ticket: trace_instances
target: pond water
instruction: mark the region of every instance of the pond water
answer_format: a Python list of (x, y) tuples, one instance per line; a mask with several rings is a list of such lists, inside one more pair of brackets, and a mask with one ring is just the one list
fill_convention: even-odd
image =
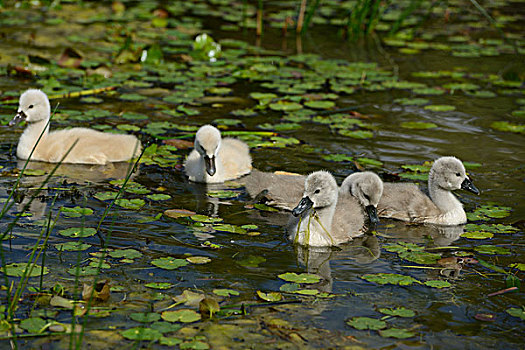
[[(29, 278), (14, 316), (18, 337), (10, 335), (4, 316), (0, 336), (2, 348), (14, 341), (21, 348), (72, 348), (69, 335), (49, 334), (46, 323), (84, 323), (83, 348), (160, 347), (177, 344), (182, 348), (285, 348), (326, 347), (419, 348), (523, 348), (524, 297), (520, 289), (493, 297), (488, 294), (518, 285), (523, 276), (525, 206), (523, 196), (525, 150), (523, 120), (525, 113), (523, 9), (501, 1), (489, 8), (509, 40), (505, 42), (468, 0), (449, 2), (448, 8), (435, 7), (421, 28), (410, 21), (423, 15), (417, 11), (397, 35), (389, 38), (381, 28), (393, 24), (402, 7), (388, 10), (393, 20), (380, 21), (379, 36), (353, 41), (343, 40), (333, 14), (346, 5), (335, 2), (325, 6), (301, 41), (290, 31), (282, 37), (282, 15), (295, 9), (294, 3), (272, 4), (266, 11), (264, 36), (257, 40), (254, 32), (255, 6), (224, 1), (176, 2), (166, 8), (154, 2), (116, 2), (110, 7), (93, 3), (63, 4), (58, 8), (7, 8), (1, 10), (0, 103), (0, 202), (6, 206), (13, 204), (0, 221), (4, 264), (25, 263), (42, 233), (50, 232), (46, 248), (37, 263), (47, 267), (46, 275)], [(473, 226), (452, 227), (413, 225), (385, 219), (366, 235), (339, 249), (325, 250), (295, 247), (283, 237), (288, 213), (255, 206), (240, 180), (211, 186), (188, 182), (182, 171), (182, 162), (192, 146), (179, 140), (193, 140), (193, 132), (204, 123), (216, 124), (224, 131), (234, 131), (250, 145), (254, 168), (265, 171), (284, 170), (303, 174), (320, 169), (330, 170), (340, 182), (353, 171), (365, 169), (377, 172), (385, 181), (418, 181), (424, 189), (426, 173), (409, 169), (448, 154), (462, 159), (481, 196), (458, 191)], [(128, 163), (103, 166), (61, 165), (47, 183), (53, 164), (28, 163), (29, 174), (16, 179), (25, 162), (16, 159), (16, 145), (23, 128), (6, 126), (17, 106), (9, 101), (31, 86), (53, 95), (105, 87), (107, 91), (82, 97), (54, 98), (50, 103), (58, 108), (50, 127), (88, 126), (111, 132), (134, 132), (148, 148), (122, 195), (131, 202), (120, 201), (107, 210), (130, 168)], [(94, 303), (98, 315), (73, 317), (70, 309), (49, 304), (51, 287), (61, 285), (66, 299), (79, 300), (82, 283), (91, 283), (94, 275), (111, 283), (110, 299)], [(215, 299), (221, 306), (261, 304), (246, 308), (244, 315), (219, 315), (211, 320), (168, 322), (165, 312), (187, 309), (198, 313), (198, 304), (178, 296), (189, 291)], [(205, 31), (222, 47), (216, 63), (205, 59), (212, 46), (194, 47), (194, 38)], [(404, 285), (369, 281), (386, 273), (413, 277)], [(282, 273), (315, 273), (321, 280), (297, 285)], [(284, 303), (264, 303), (257, 293), (282, 292)], [(5, 299), (7, 286), (21, 281), (11, 275), (2, 279), (1, 295)], [(138, 338), (125, 330), (141, 326), (153, 333)], [(408, 317), (392, 316), (384, 309), (411, 309)], [(471, 232), (494, 233), (484, 239), (467, 238)], [(140, 322), (136, 313), (150, 312), (151, 322)], [(369, 326), (358, 326), (361, 316), (373, 318)], [(189, 217), (169, 209), (179, 209), (202, 215)], [(468, 262), (445, 265), (448, 257), (455, 262), (464, 257)], [(100, 252), (108, 249), (99, 273)], [(67, 212), (74, 206), (91, 210)], [(439, 255), (428, 259), (423, 250)], [(148, 283), (164, 283), (166, 290)], [(29, 319), (41, 327), (30, 327)]]

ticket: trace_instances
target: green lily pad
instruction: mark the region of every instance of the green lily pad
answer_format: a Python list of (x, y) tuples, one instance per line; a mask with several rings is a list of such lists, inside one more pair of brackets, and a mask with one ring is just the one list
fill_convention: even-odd
[(186, 258), (187, 261), (193, 264), (205, 264), (211, 262), (211, 260), (209, 257), (201, 256), (191, 256)]
[(421, 251), (406, 251), (404, 252), (399, 252), (398, 254), (400, 258), (420, 264), (435, 264), (441, 257), (441, 255), (436, 253), (432, 253)]
[(183, 340), (178, 338), (172, 337), (166, 337), (162, 336), (159, 340), (159, 343), (162, 345), (170, 347), (174, 347), (182, 343), (183, 341)]
[(179, 344), (179, 348), (182, 350), (190, 349), (191, 350), (206, 350), (210, 348), (210, 347), (207, 343), (197, 340), (192, 340), (194, 341), (185, 342), (181, 344)]
[(404, 106), (421, 106), (429, 103), (430, 102), (428, 99), (420, 98), (399, 98), (394, 100), (395, 103), (400, 104)]
[(106, 192), (99, 192), (95, 193), (94, 197), (102, 201), (107, 200), (112, 200), (116, 198), (118, 194), (118, 192), (104, 191)]
[(441, 289), (442, 288), (446, 288), (451, 287), (451, 283), (447, 282), (449, 281), (437, 280), (428, 280), (430, 281), (425, 281), (424, 284), (429, 287)]
[(362, 165), (369, 165), (379, 167), (383, 166), (383, 162), (380, 161), (375, 159), (361, 157), (356, 159), (357, 162)]
[(318, 283), (321, 279), (318, 275), (305, 273), (298, 274), (289, 272), (278, 275), (279, 278), (288, 282), (303, 283)]
[(56, 244), (54, 245), (57, 250), (60, 251), (82, 251), (86, 250), (92, 246), (92, 245), (78, 241), (71, 241), (73, 242), (68, 242)]
[(145, 96), (133, 93), (128, 93), (130, 94), (122, 94), (119, 98), (125, 101), (134, 101), (132, 102), (142, 101), (146, 99), (146, 97)]
[(163, 320), (170, 322), (176, 322), (189, 323), (198, 321), (201, 319), (201, 315), (193, 310), (187, 309), (180, 309), (173, 311), (166, 311), (162, 312), (161, 316)]
[(135, 327), (130, 329), (119, 332), (123, 337), (130, 340), (142, 340), (151, 341), (158, 340), (163, 334), (157, 330), (151, 328), (139, 327)]
[(152, 259), (151, 264), (160, 268), (168, 270), (172, 270), (185, 266), (189, 264), (189, 262), (184, 259), (178, 259), (170, 257), (161, 257), (163, 258)]
[(246, 234), (247, 232), (248, 231), (239, 226), (230, 224), (219, 224), (212, 227), (217, 231), (226, 232), (227, 232), (239, 234)]
[(207, 196), (214, 198), (219, 198), (223, 199), (230, 198), (235, 198), (239, 196), (240, 194), (240, 192), (225, 190), (219, 190), (217, 191), (209, 191), (207, 192)]
[(197, 215), (199, 214), (195, 215), (190, 216), (190, 217), (193, 221), (207, 223), (213, 223), (220, 222), (224, 219), (220, 218), (211, 217), (204, 215)]
[(152, 312), (142, 313), (144, 312), (140, 312), (138, 313), (134, 313), (130, 314), (130, 318), (135, 321), (143, 323), (148, 323), (157, 321), (161, 318), (160, 314)]
[(516, 124), (504, 121), (497, 121), (490, 124), (491, 128), (501, 131), (508, 132), (521, 133), (525, 133), (525, 124)]
[(335, 106), (335, 103), (332, 101), (325, 101), (319, 100), (317, 101), (308, 101), (304, 103), (305, 106), (310, 108), (317, 109), (329, 109)]
[(275, 208), (274, 208), (262, 203), (257, 203), (253, 205), (255, 209), (257, 209), (263, 211), (274, 212), (278, 212), (279, 210)]
[(357, 139), (365, 139), (372, 138), (373, 136), (373, 132), (366, 130), (346, 130), (342, 129), (337, 132), (343, 136), (345, 136)]
[(30, 333), (41, 333), (46, 325), (47, 323), (45, 320), (39, 317), (35, 317), (31, 318), (25, 319), (20, 322), (20, 328), (27, 330)]
[(141, 199), (137, 198), (133, 199), (116, 199), (114, 203), (119, 206), (126, 209), (137, 210), (141, 209), (145, 204), (145, 201)]
[(354, 317), (351, 319), (346, 321), (347, 324), (354, 328), (361, 330), (378, 330), (386, 328), (387, 325), (386, 322), (379, 319), (372, 318), (368, 317)]
[(282, 300), (283, 298), (282, 294), (278, 292), (270, 292), (266, 293), (261, 291), (257, 291), (257, 293), (258, 297), (265, 301), (272, 302), (276, 302)]
[(418, 283), (419, 281), (409, 276), (397, 274), (389, 273), (380, 273), (376, 274), (367, 274), (360, 277), (370, 282), (385, 285), (383, 284), (406, 285), (410, 285), (414, 283)]
[(426, 110), (427, 110), (435, 112), (444, 112), (453, 111), (457, 108), (455, 106), (449, 105), (428, 105), (423, 108)]
[(408, 329), (390, 328), (391, 329), (381, 330), (380, 329), (379, 334), (383, 337), (387, 337), (392, 338), (403, 339), (410, 338), (416, 336), (416, 333), (409, 330)]
[(413, 310), (404, 308), (405, 307), (400, 307), (398, 308), (382, 308), (378, 309), (378, 311), (386, 315), (392, 316), (405, 317), (411, 317), (415, 316), (415, 312)]
[(494, 234), (490, 232), (480, 231), (469, 231), (461, 234), (461, 237), (472, 239), (484, 239), (491, 238), (495, 235)]
[(42, 274), (48, 274), (48, 268), (44, 266), (43, 271), (41, 266), (34, 264), (29, 265), (26, 263), (12, 263), (5, 266), (7, 276), (20, 277), (24, 275), (24, 271), (27, 269), (26, 275), (30, 277), (34, 277), (39, 276)]
[(329, 154), (327, 155), (323, 155), (321, 156), (324, 160), (338, 162), (353, 161), (353, 157), (349, 156), (345, 154)]
[(144, 286), (148, 288), (157, 289), (163, 290), (172, 288), (174, 286), (172, 283), (164, 282), (149, 282), (151, 283), (146, 283)]
[(46, 174), (44, 170), (40, 169), (27, 169), (24, 171), (24, 175), (29, 176), (41, 176)]
[(78, 276), (95, 276), (99, 274), (100, 274), (100, 272), (98, 268), (93, 266), (86, 266), (77, 269), (77, 267), (73, 267), (67, 270), (67, 273), (71, 275), (76, 276), (78, 273)]
[(514, 268), (515, 268), (521, 271), (525, 271), (525, 263), (512, 263), (508, 265), (509, 267)]
[(428, 88), (417, 88), (412, 90), (412, 91), (414, 94), (425, 95), (443, 95), (445, 92), (445, 90), (443, 89), (431, 87), (426, 87)]
[(506, 217), (510, 215), (511, 207), (506, 207), (490, 205), (484, 205), (471, 212), (467, 213), (467, 218), (472, 221), (477, 220), (482, 220), (486, 221), (492, 218), (502, 218)]
[(438, 126), (434, 123), (428, 122), (402, 122), (400, 125), (401, 127), (409, 129), (428, 129), (435, 128)]
[(525, 321), (525, 308), (522, 307), (521, 309), (519, 308), (510, 308), (504, 311), (506, 312), (510, 315), (515, 317), (519, 317), (520, 319)]
[(142, 257), (142, 253), (134, 249), (120, 249), (112, 251), (109, 252), (109, 256), (113, 258), (122, 258), (133, 259)]
[(93, 210), (89, 208), (82, 208), (78, 206), (74, 207), (75, 208), (63, 207), (61, 209), (61, 213), (66, 216), (69, 217), (80, 217), (86, 215), (91, 215), (93, 214)]
[(172, 198), (170, 195), (164, 194), (150, 194), (146, 196), (148, 199), (156, 201), (168, 200)]
[(70, 228), (58, 231), (59, 234), (66, 237), (77, 238), (82, 238), (94, 236), (96, 233), (96, 229), (94, 228), (77, 227), (74, 227)]
[(214, 288), (213, 293), (219, 296), (227, 297), (234, 296), (238, 296), (240, 293), (238, 291), (230, 289), (215, 289)]
[(284, 112), (296, 111), (301, 109), (304, 107), (300, 104), (295, 102), (286, 101), (282, 100), (275, 103), (273, 103), (269, 104), (269, 108), (276, 111), (286, 111)]
[(266, 259), (263, 257), (259, 256), (249, 255), (249, 256), (241, 260), (237, 261), (238, 264), (245, 267), (257, 267), (262, 263), (266, 262)]
[(508, 255), (512, 253), (506, 248), (497, 246), (489, 245), (479, 245), (474, 248), (475, 251), (482, 254), (497, 255), (495, 254), (504, 255)]

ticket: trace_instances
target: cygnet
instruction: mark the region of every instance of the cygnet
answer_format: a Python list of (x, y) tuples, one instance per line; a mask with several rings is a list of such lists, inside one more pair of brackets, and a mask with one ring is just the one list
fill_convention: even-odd
[(141, 151), (141, 142), (133, 135), (126, 135), (106, 133), (86, 128), (73, 128), (49, 132), (50, 106), (49, 99), (45, 93), (37, 89), (29, 89), (20, 96), (18, 111), (14, 118), (8, 125), (12, 126), (24, 120), (27, 122), (27, 126), (20, 138), (17, 149), (17, 157), (21, 159), (28, 159), (33, 149), (31, 160), (55, 163), (59, 163), (71, 147), (71, 150), (63, 162), (79, 164), (106, 164), (110, 162), (117, 162), (126, 161), (138, 156)]
[(466, 223), (467, 219), (463, 206), (451, 191), (459, 189), (465, 189), (476, 194), (480, 193), (468, 177), (462, 162), (454, 157), (449, 156), (436, 159), (429, 173), (428, 186), (430, 198), (421, 191), (415, 183), (385, 183), (382, 197), (378, 206), (378, 213), (380, 217), (392, 218), (409, 222), (448, 225), (458, 225)]
[(205, 183), (220, 183), (238, 178), (250, 173), (252, 167), (251, 163), (252, 161), (249, 152), (249, 147), (243, 142), (239, 140), (231, 138), (227, 138), (221, 139), (220, 131), (212, 125), (203, 125), (197, 132), (195, 137), (194, 148), (185, 161), (185, 172), (190, 181)]

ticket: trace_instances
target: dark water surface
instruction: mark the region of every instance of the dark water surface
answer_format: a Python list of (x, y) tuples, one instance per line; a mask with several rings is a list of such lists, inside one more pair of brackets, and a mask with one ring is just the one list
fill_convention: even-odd
[[(313, 288), (336, 295), (330, 299), (285, 294), (286, 300), (301, 299), (303, 303), (253, 309), (251, 316), (197, 323), (211, 347), (250, 348), (286, 348), (359, 346), (376, 348), (523, 349), (524, 321), (505, 312), (508, 308), (520, 308), (525, 304), (522, 290), (490, 298), (487, 294), (506, 288), (505, 275), (476, 264), (466, 264), (457, 279), (447, 279), (453, 287), (440, 289), (415, 284), (407, 286), (373, 284), (361, 278), (364, 274), (391, 273), (409, 275), (421, 281), (445, 279), (438, 269), (426, 269), (383, 249), (382, 245), (408, 241), (425, 247), (456, 246), (441, 253), (443, 257), (453, 256), (454, 251), (467, 251), (522, 278), (524, 274), (508, 267), (510, 263), (524, 263), (524, 174), (525, 146), (523, 133), (501, 132), (490, 127), (494, 121), (507, 120), (518, 123), (524, 119), (509, 115), (520, 107), (516, 101), (524, 96), (523, 83), (510, 94), (501, 92), (505, 88), (486, 82), (477, 83), (497, 95), (490, 98), (471, 97), (459, 90), (439, 96), (421, 96), (433, 104), (455, 105), (454, 112), (432, 112), (421, 106), (403, 106), (393, 101), (400, 97), (415, 97), (408, 88), (372, 92), (363, 88), (350, 95), (340, 93), (335, 108), (360, 112), (373, 129), (373, 138), (355, 139), (340, 135), (328, 126), (307, 121), (298, 129), (279, 133), (300, 140), (302, 144), (279, 148), (252, 148), (253, 166), (264, 171), (286, 170), (303, 174), (320, 169), (332, 170), (338, 181), (357, 169), (353, 162), (336, 163), (325, 160), (320, 155), (337, 154), (374, 159), (384, 163), (378, 167), (363, 166), (378, 173), (387, 181), (406, 181), (395, 176), (404, 164), (418, 164), (451, 154), (464, 161), (482, 164), (468, 171), (481, 196), (463, 192), (457, 194), (469, 213), (482, 205), (493, 204), (512, 208), (510, 216), (487, 222), (512, 225), (518, 230), (481, 241), (461, 237), (463, 227), (445, 228), (401, 223), (384, 219), (373, 233), (335, 251), (318, 251), (295, 248), (283, 238), (287, 214), (251, 210), (251, 198), (237, 182), (208, 186), (188, 182), (181, 170), (182, 160), (189, 150), (179, 150), (178, 166), (141, 165), (131, 179), (156, 193), (170, 194), (171, 200), (151, 201), (140, 195), (126, 193), (125, 198), (145, 198), (147, 204), (138, 211), (114, 207), (99, 229), (101, 236), (110, 236), (109, 248), (134, 248), (144, 255), (128, 265), (115, 261), (100, 274), (122, 288), (107, 303), (118, 310), (106, 318), (89, 318), (87, 330), (115, 328), (120, 330), (141, 325), (127, 317), (130, 312), (151, 311), (156, 304), (189, 289), (208, 294), (219, 287), (237, 290), (241, 295), (223, 303), (257, 302), (256, 291), (278, 291), (284, 282), (276, 276), (284, 272), (309, 272), (319, 274), (324, 280)], [(69, 227), (96, 227), (108, 203), (92, 197), (96, 192), (117, 190), (108, 180), (124, 177), (129, 164), (118, 164), (108, 167), (64, 165), (28, 210), (31, 216), (22, 217), (3, 246), (6, 263), (25, 261), (42, 228), (38, 222), (61, 207), (90, 207), (95, 213), (79, 218), (60, 217), (49, 239), (45, 264), (51, 272), (44, 277), (44, 288), (60, 282), (72, 299), (75, 276), (65, 271), (78, 263), (84, 267), (93, 253), (100, 251), (101, 241), (95, 236), (83, 240), (93, 246), (83, 252), (58, 252), (54, 245), (72, 240), (56, 233)], [(278, 29), (267, 29), (258, 45), (283, 57), (300, 53), (317, 54), (321, 58), (376, 63), (402, 80), (437, 86), (452, 82), (451, 78), (417, 78), (411, 73), (423, 71), (459, 71), (471, 74), (506, 76), (524, 73), (523, 56), (510, 53), (474, 58), (455, 57), (448, 51), (426, 50), (409, 56), (374, 39), (352, 43), (341, 39), (330, 26), (317, 26), (303, 37), (300, 48), (292, 34), (284, 39)], [(77, 98), (61, 99), (59, 109), (84, 111), (96, 108), (111, 111), (112, 115), (95, 121), (113, 126), (124, 123), (117, 115), (123, 111), (145, 113), (151, 121), (165, 121), (196, 126), (222, 118), (239, 118), (243, 124), (229, 129), (259, 131), (258, 124), (281, 122), (282, 113), (264, 110), (251, 117), (234, 117), (229, 111), (256, 106), (256, 101), (249, 98), (249, 92), (273, 92), (260, 87), (260, 82), (243, 80), (228, 85), (237, 101), (189, 106), (201, 112), (197, 115), (168, 118), (159, 107), (166, 104), (155, 94), (144, 102), (123, 102), (118, 95), (141, 90), (128, 86), (119, 87), (116, 94), (101, 94), (102, 104), (83, 103)], [(70, 25), (63, 35), (43, 35), (40, 31), (60, 32), (60, 28), (46, 27), (36, 20), (1, 28), (0, 52), (7, 52), (0, 65), (22, 65), (18, 56), (37, 55), (56, 58), (64, 48), (74, 45), (64, 37), (92, 29), (94, 38), (104, 31), (103, 23)], [(358, 331), (344, 322), (355, 316), (383, 317), (376, 309), (403, 307), (416, 311), (416, 317), (388, 319), (389, 327), (412, 329), (417, 335), (404, 341), (380, 336), (377, 331)], [(258, 224), (258, 237), (210, 230), (204, 234), (188, 220), (163, 217), (145, 223), (140, 221), (176, 207), (223, 219), (226, 224)], [(0, 198), (4, 203), (17, 179), (11, 172), (24, 166), (16, 158), (16, 144), (22, 129), (0, 125)], [(0, 224), (3, 233), (46, 176), (24, 176), (15, 194), (16, 203)], [(35, 77), (0, 74), (0, 93), (18, 95), (27, 87), (41, 87)], [(190, 255), (210, 257), (211, 262), (201, 265), (192, 264), (170, 271), (154, 267), (150, 260), (161, 257), (185, 258)], [(256, 44), (253, 33), (218, 31), (221, 20), (201, 21), (217, 41), (233, 38)], [(283, 333), (301, 333), (303, 340), (290, 340), (261, 321), (268, 317), (286, 319), (294, 330), (284, 327)], [(55, 347), (68, 347), (68, 339), (58, 337), (19, 342), (22, 347), (33, 348), (50, 341)], [(511, 249), (509, 255), (484, 255), (471, 250), (482, 243)], [(420, 130), (399, 127), (402, 121), (434, 122), (437, 128)], [(207, 196), (209, 190), (234, 190), (240, 195), (233, 199), (218, 199)], [(23, 300), (16, 316), (23, 320), (31, 315), (32, 300)], [(90, 121), (60, 120), (50, 127), (91, 126)], [(159, 293), (143, 286), (149, 282), (170, 282), (174, 286)], [(218, 334), (220, 325), (236, 325), (239, 337)], [(14, 106), (0, 105), (2, 125), (14, 114)], [(484, 313), (494, 314), (494, 322), (478, 321), (474, 316)], [(60, 311), (57, 321), (71, 323), (71, 313)], [(91, 42), (76, 44), (89, 58)], [(107, 347), (130, 346), (131, 341), (119, 339)], [(205, 240), (223, 246), (215, 251), (201, 245)], [(161, 144), (161, 140), (139, 132), (144, 141)], [(52, 42), (33, 42), (27, 38), (41, 35)], [(52, 167), (34, 163), (28, 167), (50, 171)], [(165, 138), (181, 136), (178, 130), (167, 130)], [(154, 87), (170, 90), (172, 86), (154, 82)], [(174, 334), (186, 339), (198, 333)], [(30, 278), (30, 286), (38, 286), (38, 278)], [(428, 30), (436, 30), (441, 24), (430, 24)], [(87, 331), (87, 342), (97, 336)], [(36, 10), (21, 12), (39, 16)], [(144, 77), (156, 76), (144, 69)], [(245, 261), (260, 260), (251, 267)], [(250, 323), (253, 319), (259, 321), (259, 328)], [(143, 128), (149, 121), (135, 123)], [(140, 21), (131, 25), (140, 29)], [(69, 11), (66, 18), (76, 18)], [(94, 347), (102, 346), (93, 339)]]

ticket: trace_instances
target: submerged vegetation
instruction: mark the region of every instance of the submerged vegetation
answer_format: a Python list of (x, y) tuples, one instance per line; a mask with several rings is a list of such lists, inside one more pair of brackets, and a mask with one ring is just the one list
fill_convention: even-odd
[[(498, 1), (480, 5), (475, 1), (283, 1), (278, 3), (212, 0), (163, 2), (149, 1), (111, 3), (64, 1), (34, 2), (0, 2), (0, 25), (3, 29), (0, 60), (0, 196), (1, 269), (0, 344), (14, 348), (54, 347), (59, 348), (177, 347), (183, 349), (238, 348), (372, 347), (465, 345), (475, 338), (479, 347), (519, 348), (523, 342), (525, 311), (521, 289), (524, 270), (522, 185), (525, 90), (523, 13), (512, 9), (516, 2)], [(241, 180), (210, 187), (187, 182), (181, 170), (198, 127), (211, 122), (226, 136), (238, 137), (249, 144), (257, 169), (304, 172), (329, 168), (339, 180), (353, 170), (371, 169), (388, 181), (426, 181), (435, 156), (453, 153), (467, 160), (465, 167), (483, 190), (480, 199), (461, 194), (470, 222), (463, 227), (416, 226), (385, 220), (374, 230), (338, 250), (307, 250), (285, 242), (282, 235), (288, 214), (249, 199)], [(138, 134), (145, 146), (137, 162), (96, 166), (18, 162), (14, 156), (20, 129), (7, 129), (22, 91), (30, 87), (45, 90), (54, 108), (53, 127), (88, 126), (102, 131)]]

